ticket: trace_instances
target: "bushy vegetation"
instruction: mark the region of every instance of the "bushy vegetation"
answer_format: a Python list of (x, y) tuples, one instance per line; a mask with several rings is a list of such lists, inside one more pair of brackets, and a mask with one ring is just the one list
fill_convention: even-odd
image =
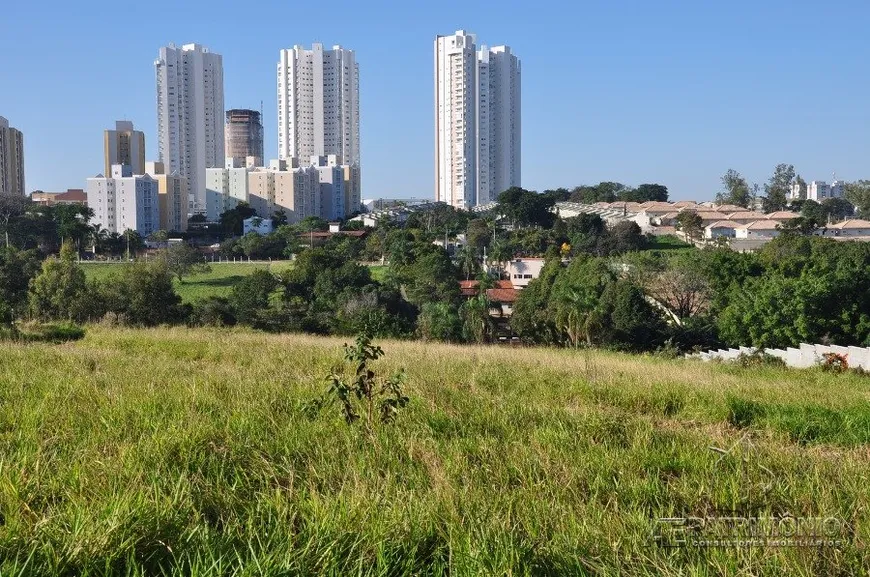
[[(323, 376), (342, 363), (342, 339), (205, 329), (111, 329), (94, 326), (83, 340), (63, 346), (4, 344), (0, 375), (0, 572), (4, 575), (215, 574), (452, 575), (620, 574), (633, 575), (860, 575), (868, 563), (867, 450), (870, 434), (867, 378), (846, 374), (694, 363), (600, 352), (547, 349), (461, 348), (430, 343), (378, 341), (387, 355), (370, 364), (379, 375), (408, 370), (403, 389), (410, 402), (392, 424), (362, 436), (336, 409), (311, 413), (309, 401), (324, 391)], [(834, 516), (846, 525), (842, 546), (807, 548), (660, 548), (653, 542), (657, 518), (749, 509), (755, 515)]]

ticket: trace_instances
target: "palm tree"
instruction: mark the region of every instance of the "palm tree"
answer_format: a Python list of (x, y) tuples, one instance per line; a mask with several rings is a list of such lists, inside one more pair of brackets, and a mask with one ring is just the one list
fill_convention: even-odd
[(502, 264), (510, 260), (512, 256), (512, 252), (506, 242), (498, 240), (491, 246), (491, 258), (496, 264), (498, 269), (503, 270)]
[(109, 238), (109, 232), (98, 223), (97, 223), (89, 227), (90, 229), (88, 235), (93, 247), (93, 251), (95, 255), (102, 251), (106, 248), (106, 244)]
[(486, 289), (481, 288), (480, 293), (476, 296), (466, 301), (461, 308), (461, 312), (463, 319), (463, 329), (467, 339), (479, 344), (483, 343), (491, 332), (490, 303), (486, 293)]
[(458, 256), (459, 256), (460, 267), (466, 276), (466, 280), (469, 280), (475, 273), (479, 267), (478, 265), (476, 252), (471, 245), (466, 244), (461, 250)]
[(560, 305), (562, 321), (564, 322), (564, 328), (572, 347), (578, 347), (581, 341), (585, 339), (586, 345), (591, 345), (593, 334), (598, 332), (600, 321), (595, 310), (595, 300), (590, 300), (589, 296), (575, 289), (570, 289), (562, 296)]

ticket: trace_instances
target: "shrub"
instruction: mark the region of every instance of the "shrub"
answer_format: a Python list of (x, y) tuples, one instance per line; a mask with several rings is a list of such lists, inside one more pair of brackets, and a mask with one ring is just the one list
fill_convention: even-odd
[(756, 349), (751, 353), (740, 353), (735, 362), (744, 368), (763, 367), (786, 367), (785, 361), (778, 357), (771, 355), (760, 349)]
[(369, 368), (368, 363), (383, 356), (383, 351), (379, 346), (373, 345), (368, 333), (357, 336), (355, 345), (345, 344), (345, 362), (355, 366), (355, 375), (352, 381), (348, 381), (334, 369), (327, 378), (330, 383), (327, 395), (340, 401), (342, 415), (349, 425), (361, 419), (370, 432), (376, 422), (385, 423), (392, 422), (400, 410), (406, 406), (410, 399), (404, 395), (401, 387), (405, 377), (404, 370), (378, 382), (375, 372)]
[(835, 373), (842, 373), (849, 369), (848, 361), (845, 355), (840, 354), (833, 352), (823, 353), (820, 363), (823, 370)]

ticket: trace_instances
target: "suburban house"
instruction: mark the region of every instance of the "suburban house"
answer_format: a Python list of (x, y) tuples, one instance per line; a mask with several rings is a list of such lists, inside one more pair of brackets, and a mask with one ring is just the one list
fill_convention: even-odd
[[(486, 290), (487, 299), (491, 302), (490, 316), (497, 318), (508, 318), (512, 315), (513, 306), (517, 299), (519, 291), (513, 287), (510, 280), (497, 280), (492, 288)], [(475, 297), (479, 294), (480, 284), (478, 280), (465, 280), (459, 281), (460, 289), (460, 293), (463, 298), (468, 299)]]
[(752, 211), (743, 211), (739, 211), (729, 214), (727, 218), (728, 220), (740, 223), (742, 226), (760, 220), (766, 220), (768, 216), (763, 213)]
[(520, 289), (525, 287), (534, 279), (539, 277), (544, 266), (545, 262), (545, 258), (517, 258), (508, 262), (506, 270), (513, 288)]
[(834, 224), (826, 226), (825, 236), (857, 238), (855, 237), (870, 237), (870, 221), (859, 219), (850, 219)]
[(721, 237), (732, 238), (736, 237), (736, 230), (744, 225), (743, 224), (730, 220), (722, 220), (705, 227), (705, 239), (713, 239)]
[(775, 220), (781, 222), (786, 222), (793, 219), (801, 216), (800, 214), (795, 212), (789, 211), (777, 211), (767, 214), (766, 217), (769, 220)]
[(778, 236), (780, 232), (778, 229), (780, 223), (776, 221), (762, 220), (758, 220), (742, 226), (735, 231), (735, 238), (740, 239), (768, 238), (774, 238)]

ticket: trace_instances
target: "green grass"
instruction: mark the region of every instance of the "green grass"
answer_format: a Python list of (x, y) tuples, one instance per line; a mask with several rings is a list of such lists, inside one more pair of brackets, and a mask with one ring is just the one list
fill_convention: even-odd
[[(709, 575), (858, 575), (869, 565), (870, 379), (853, 375), (646, 358), (600, 352), (451, 346), (416, 342), (380, 342), (387, 355), (372, 366), (385, 375), (404, 366), (411, 403), (395, 423), (368, 433), (343, 423), (335, 406), (312, 416), (309, 401), (324, 391), (326, 374), (342, 360), (342, 339), (183, 328), (140, 330), (91, 327), (83, 340), (61, 345), (0, 343), (0, 575), (184, 574), (189, 575)], [(829, 548), (667, 549), (652, 544), (657, 517), (701, 516), (735, 508), (764, 515), (835, 516), (848, 523), (843, 546)], [(727, 458), (709, 449), (736, 447)]]
[(677, 236), (668, 234), (669, 235), (653, 235), (647, 247), (648, 250), (678, 250), (693, 249), (693, 246), (685, 242)]
[[(257, 262), (251, 263), (241, 262), (239, 263), (210, 263), (211, 272), (188, 277), (181, 282), (176, 279), (174, 283), (177, 292), (185, 303), (192, 303), (213, 296), (227, 297), (232, 292), (232, 288), (247, 275), (251, 274), (254, 270), (270, 268), (269, 263)], [(82, 266), (88, 278), (103, 280), (124, 265), (123, 263), (83, 263)], [(378, 265), (371, 265), (370, 268), (373, 279), (380, 281), (384, 279), (387, 267)], [(279, 272), (292, 266), (291, 261), (282, 261), (271, 264), (271, 271)]]

